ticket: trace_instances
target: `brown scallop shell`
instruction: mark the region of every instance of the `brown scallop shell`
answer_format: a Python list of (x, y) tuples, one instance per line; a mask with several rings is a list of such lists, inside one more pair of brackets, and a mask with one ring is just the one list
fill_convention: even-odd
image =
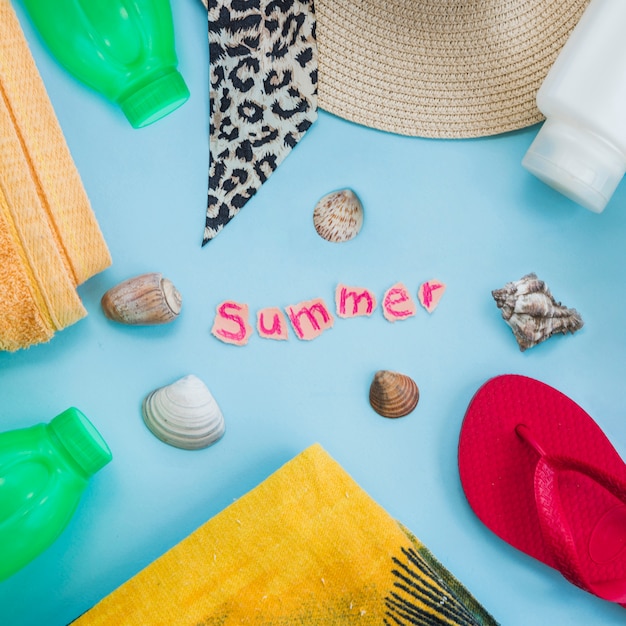
[(417, 385), (410, 377), (397, 372), (386, 370), (378, 370), (374, 376), (369, 393), (369, 400), (373, 409), (382, 416), (390, 418), (399, 418), (411, 413), (417, 405), (419, 400), (419, 389)]

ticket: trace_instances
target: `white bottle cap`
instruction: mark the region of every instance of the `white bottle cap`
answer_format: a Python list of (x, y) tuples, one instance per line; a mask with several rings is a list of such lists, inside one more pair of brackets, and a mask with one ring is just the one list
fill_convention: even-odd
[(547, 119), (522, 160), (522, 165), (540, 179), (580, 205), (595, 212), (602, 212), (607, 204), (626, 171), (626, 157), (619, 150), (597, 135), (587, 130), (560, 120)]

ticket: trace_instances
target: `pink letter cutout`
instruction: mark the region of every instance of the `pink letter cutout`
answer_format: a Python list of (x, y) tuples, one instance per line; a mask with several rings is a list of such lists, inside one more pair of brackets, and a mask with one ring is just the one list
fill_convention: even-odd
[(252, 333), (252, 328), (248, 323), (248, 305), (239, 303), (232, 301), (225, 301), (218, 305), (216, 310), (217, 312), (211, 332), (217, 338), (224, 342), (242, 346), (247, 343), (249, 338)]
[(401, 283), (397, 283), (385, 292), (383, 303), (383, 313), (385, 318), (389, 321), (394, 322), (398, 320), (402, 320), (415, 315), (417, 310), (416, 305), (405, 286)]
[[(377, 302), (374, 294), (366, 288), (356, 287), (348, 287), (342, 284), (338, 284), (335, 295), (336, 310), (339, 317), (348, 318), (359, 316), (370, 316), (376, 307)], [(348, 299), (351, 299), (352, 306), (348, 307)]]
[[(295, 333), (298, 338), (304, 340), (310, 340), (316, 338), (325, 330), (329, 329), (333, 326), (334, 320), (322, 298), (318, 298), (313, 300), (302, 302), (296, 305), (291, 305), (285, 308)], [(301, 322), (304, 317), (304, 324)]]
[(418, 288), (418, 297), (422, 306), (430, 313), (436, 308), (446, 288), (446, 285), (440, 281), (434, 279), (425, 282)]
[[(288, 330), (285, 317), (281, 310), (275, 307), (263, 308), (257, 312), (257, 330), (260, 336), (264, 338), (278, 340), (286, 340), (288, 337)], [(266, 320), (271, 320), (271, 323), (268, 325)]]

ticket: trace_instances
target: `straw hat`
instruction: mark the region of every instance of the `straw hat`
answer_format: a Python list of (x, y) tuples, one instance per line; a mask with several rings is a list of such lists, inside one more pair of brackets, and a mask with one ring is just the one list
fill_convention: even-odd
[(356, 123), (395, 133), (425, 137), (456, 138), (492, 135), (528, 126), (544, 119), (535, 104), (536, 92), (569, 34), (578, 21), (589, 0), (315, 0), (319, 57), (318, 100), (320, 108)]

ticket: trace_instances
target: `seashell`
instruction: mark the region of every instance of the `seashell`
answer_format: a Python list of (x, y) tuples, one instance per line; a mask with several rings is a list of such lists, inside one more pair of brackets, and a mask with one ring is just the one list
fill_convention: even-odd
[(369, 390), (369, 400), (372, 407), (376, 412), (385, 417), (392, 418), (402, 417), (413, 411), (419, 402), (419, 389), (415, 382), (409, 377), (403, 374), (387, 370), (379, 370), (375, 374)]
[(193, 450), (207, 447), (221, 438), (225, 431), (224, 419), (220, 409), (206, 385), (196, 375), (190, 374), (169, 385), (158, 388), (147, 395), (142, 403), (142, 411), (144, 422), (154, 435), (167, 444), (184, 449)]
[(182, 303), (182, 297), (171, 281), (158, 273), (147, 273), (126, 280), (107, 291), (101, 299), (101, 306), (105, 314), (109, 319), (129, 325), (152, 325), (168, 323), (175, 319), (180, 314)]
[(363, 210), (361, 202), (354, 192), (348, 189), (344, 189), (327, 194), (319, 200), (314, 209), (313, 220), (316, 231), (323, 238), (332, 242), (344, 242), (354, 238), (360, 232), (363, 222)]
[(500, 289), (492, 291), (492, 295), (498, 307), (502, 312), (502, 317), (511, 328), (522, 352), (558, 333), (573, 333), (583, 327), (584, 323), (579, 313), (574, 309), (568, 308), (556, 301), (543, 281), (537, 278), (536, 274), (531, 273), (516, 281), (507, 283)]

